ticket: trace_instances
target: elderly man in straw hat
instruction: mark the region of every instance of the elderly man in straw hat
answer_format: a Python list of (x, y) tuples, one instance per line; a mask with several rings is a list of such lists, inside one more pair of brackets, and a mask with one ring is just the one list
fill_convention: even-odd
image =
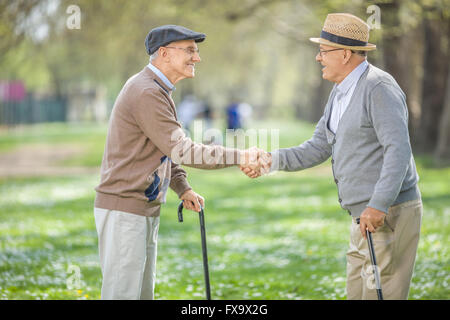
[[(332, 167), (340, 204), (352, 217), (350, 243), (347, 255), (347, 299), (377, 299), (365, 233), (366, 228), (373, 233), (374, 245), (385, 299), (407, 299), (418, 245), (422, 213), (421, 195), (417, 185), (418, 177), (411, 149), (408, 131), (408, 112), (405, 95), (392, 76), (367, 62), (366, 58), (367, 52), (376, 49), (376, 45), (368, 43), (370, 27), (359, 18), (350, 14), (328, 14), (320, 38), (310, 38), (312, 42), (320, 44), (316, 59), (322, 66), (322, 78), (335, 83), (322, 116), (311, 139), (296, 147), (277, 150), (260, 158), (265, 169), (292, 171), (305, 169), (319, 164), (331, 157)], [(240, 168), (251, 177), (257, 177), (262, 173), (255, 170)], [(360, 226), (356, 223), (360, 217)]]

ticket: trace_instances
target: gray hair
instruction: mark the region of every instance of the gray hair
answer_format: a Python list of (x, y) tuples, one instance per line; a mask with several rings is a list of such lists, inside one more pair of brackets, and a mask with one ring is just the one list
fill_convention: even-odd
[(149, 61), (151, 62), (157, 58), (159, 56), (158, 51), (159, 50), (155, 51), (152, 55), (150, 55)]
[(354, 53), (358, 55), (363, 57), (367, 57), (367, 51), (363, 50), (351, 50), (353, 54)]

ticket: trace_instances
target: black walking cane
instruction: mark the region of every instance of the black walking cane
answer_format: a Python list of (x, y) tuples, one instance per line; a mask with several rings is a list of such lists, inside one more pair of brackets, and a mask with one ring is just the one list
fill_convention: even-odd
[[(378, 300), (383, 300), (383, 298), (381, 286), (381, 281), (379, 271), (377, 265), (374, 247), (373, 246), (372, 234), (371, 233), (367, 228), (366, 231), (366, 236), (368, 244), (370, 257), (374, 274), (375, 278), (376, 289), (378, 298)], [(357, 224), (360, 224), (360, 218), (356, 219)]]
[[(199, 213), (200, 226), (202, 246), (203, 260), (204, 273), (206, 292), (206, 299), (211, 301), (210, 284), (209, 276), (208, 259), (207, 255), (206, 234), (205, 227), (204, 212), (202, 207)], [(182, 212), (183, 208), (183, 202), (181, 202), (178, 207), (178, 218), (179, 222), (183, 222), (183, 216)]]

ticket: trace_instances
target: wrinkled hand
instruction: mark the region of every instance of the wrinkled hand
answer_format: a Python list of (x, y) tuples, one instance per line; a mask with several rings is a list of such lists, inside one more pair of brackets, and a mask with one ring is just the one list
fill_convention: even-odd
[(360, 217), (360, 230), (362, 235), (366, 240), (366, 228), (370, 233), (375, 233), (377, 228), (378, 228), (384, 225), (384, 222), (386, 215), (385, 213), (376, 209), (369, 207), (367, 207), (363, 212)]
[(262, 175), (270, 172), (271, 162), (272, 164), (272, 158), (270, 153), (268, 153), (261, 149), (255, 147), (249, 148), (251, 149), (241, 151), (241, 161), (240, 168), (242, 172), (251, 178), (256, 178)]
[(184, 192), (180, 199), (183, 200), (183, 207), (186, 209), (198, 212), (200, 212), (202, 207), (203, 209), (204, 207), (204, 198), (192, 190), (186, 190), (188, 191)]

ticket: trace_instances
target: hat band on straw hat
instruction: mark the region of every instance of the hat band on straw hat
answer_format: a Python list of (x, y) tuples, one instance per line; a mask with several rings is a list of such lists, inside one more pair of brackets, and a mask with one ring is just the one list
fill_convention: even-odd
[(367, 42), (362, 41), (354, 39), (344, 37), (335, 35), (330, 33), (323, 30), (321, 32), (321, 38), (325, 39), (338, 44), (350, 46), (366, 46)]

